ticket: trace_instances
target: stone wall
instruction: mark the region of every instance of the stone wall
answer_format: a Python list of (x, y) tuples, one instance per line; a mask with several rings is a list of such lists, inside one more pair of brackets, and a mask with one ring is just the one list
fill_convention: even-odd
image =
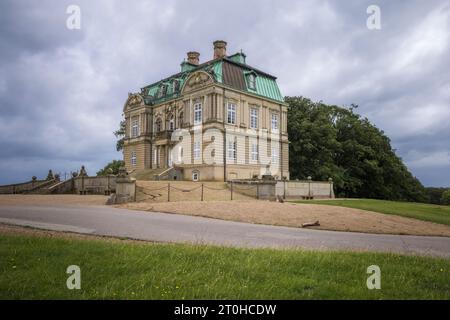
[(116, 186), (116, 176), (102, 176), (94, 177), (82, 176), (74, 178), (73, 189), (74, 193), (81, 194), (109, 194), (115, 192)]
[(34, 180), (26, 182), (16, 184), (4, 185), (0, 186), (0, 194), (13, 194), (26, 192), (33, 189), (43, 183), (47, 181), (45, 180)]
[(234, 180), (227, 183), (229, 187), (233, 193), (238, 193), (252, 197), (262, 200), (276, 200), (276, 180), (248, 180)]
[(309, 197), (312, 198), (334, 198), (333, 181), (326, 181), (328, 182), (320, 181), (304, 180), (302, 181), (277, 181), (276, 188), (276, 195), (288, 199), (297, 199)]

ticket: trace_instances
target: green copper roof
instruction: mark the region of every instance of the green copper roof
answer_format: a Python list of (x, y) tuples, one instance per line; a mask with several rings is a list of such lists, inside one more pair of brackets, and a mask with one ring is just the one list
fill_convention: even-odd
[[(183, 71), (170, 77), (159, 81), (141, 89), (147, 104), (157, 104), (178, 98), (185, 82), (191, 73), (202, 70), (211, 74), (216, 82), (231, 87), (240, 91), (246, 92), (281, 102), (285, 102), (278, 87), (275, 77), (254, 68), (242, 62), (246, 60), (244, 53), (238, 53), (231, 56), (210, 61), (197, 66), (184, 62), (181, 65)], [(256, 77), (256, 89), (251, 89), (248, 77), (252, 72)]]

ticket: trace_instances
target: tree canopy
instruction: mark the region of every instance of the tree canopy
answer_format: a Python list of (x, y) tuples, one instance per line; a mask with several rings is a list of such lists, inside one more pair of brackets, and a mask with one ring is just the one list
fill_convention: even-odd
[(126, 121), (124, 120), (122, 120), (119, 125), (119, 129), (113, 132), (113, 133), (116, 137), (118, 139), (116, 142), (116, 149), (117, 151), (121, 151), (123, 149), (125, 133), (126, 133)]
[(97, 172), (97, 176), (106, 176), (111, 174), (116, 175), (118, 174), (119, 170), (120, 167), (124, 167), (125, 165), (124, 161), (120, 160), (114, 160), (110, 162), (105, 166), (105, 167)]
[(450, 189), (447, 190), (442, 193), (441, 202), (441, 203), (446, 205), (450, 205)]
[(288, 111), (288, 131), (290, 142), (290, 169), (291, 179), (304, 179), (309, 176), (316, 180), (325, 180), (330, 177), (334, 180), (336, 195), (344, 197), (373, 198), (377, 199), (400, 200), (423, 202), (428, 200), (423, 186), (418, 179), (413, 176), (392, 148), (388, 137), (367, 119), (363, 118), (354, 111), (358, 107), (354, 104), (349, 108), (327, 105), (321, 102), (316, 103), (304, 97), (286, 97), (285, 101), (289, 104)]

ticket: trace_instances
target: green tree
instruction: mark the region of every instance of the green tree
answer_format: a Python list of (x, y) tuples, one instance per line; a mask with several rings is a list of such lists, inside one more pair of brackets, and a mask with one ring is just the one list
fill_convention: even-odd
[(288, 110), (288, 130), (290, 141), (290, 162), (291, 178), (305, 179), (308, 175), (317, 180), (325, 180), (329, 177), (333, 178), (337, 196), (374, 198), (394, 200), (427, 201), (425, 190), (420, 181), (413, 177), (391, 146), (390, 139), (367, 119), (355, 113), (358, 106), (353, 104), (349, 109), (313, 101), (303, 97), (286, 97), (286, 101), (289, 105)]
[(119, 168), (125, 166), (125, 165), (124, 161), (120, 160), (113, 160), (113, 161), (108, 163), (105, 167), (97, 172), (97, 176), (105, 176), (111, 174), (117, 175), (119, 171)]
[(441, 203), (446, 205), (450, 205), (450, 189), (449, 189), (445, 191), (444, 191), (441, 198)]
[(428, 202), (430, 203), (437, 204), (441, 204), (441, 201), (443, 193), (449, 189), (445, 188), (427, 187), (426, 190), (429, 199)]
[(121, 151), (123, 149), (124, 141), (126, 130), (126, 122), (127, 121), (123, 120), (120, 122), (119, 129), (113, 132), (113, 133), (118, 139), (116, 143), (116, 149), (117, 151)]

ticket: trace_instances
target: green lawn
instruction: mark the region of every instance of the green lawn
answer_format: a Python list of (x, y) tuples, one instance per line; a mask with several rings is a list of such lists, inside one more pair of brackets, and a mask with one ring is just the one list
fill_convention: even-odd
[[(450, 299), (450, 259), (443, 259), (383, 254), (258, 249), (258, 250), (186, 245), (125, 243), (118, 241), (87, 240), (11, 235), (0, 235), (0, 299), (406, 299)], [(67, 290), (65, 269), (70, 265), (81, 266), (81, 290)], [(368, 290), (366, 286), (366, 268), (374, 264), (381, 267), (381, 290)]]
[(367, 199), (353, 199), (349, 200), (320, 200), (294, 201), (298, 203), (309, 203), (339, 206), (354, 208), (395, 215), (427, 221), (448, 225), (450, 226), (450, 206), (417, 203)]

